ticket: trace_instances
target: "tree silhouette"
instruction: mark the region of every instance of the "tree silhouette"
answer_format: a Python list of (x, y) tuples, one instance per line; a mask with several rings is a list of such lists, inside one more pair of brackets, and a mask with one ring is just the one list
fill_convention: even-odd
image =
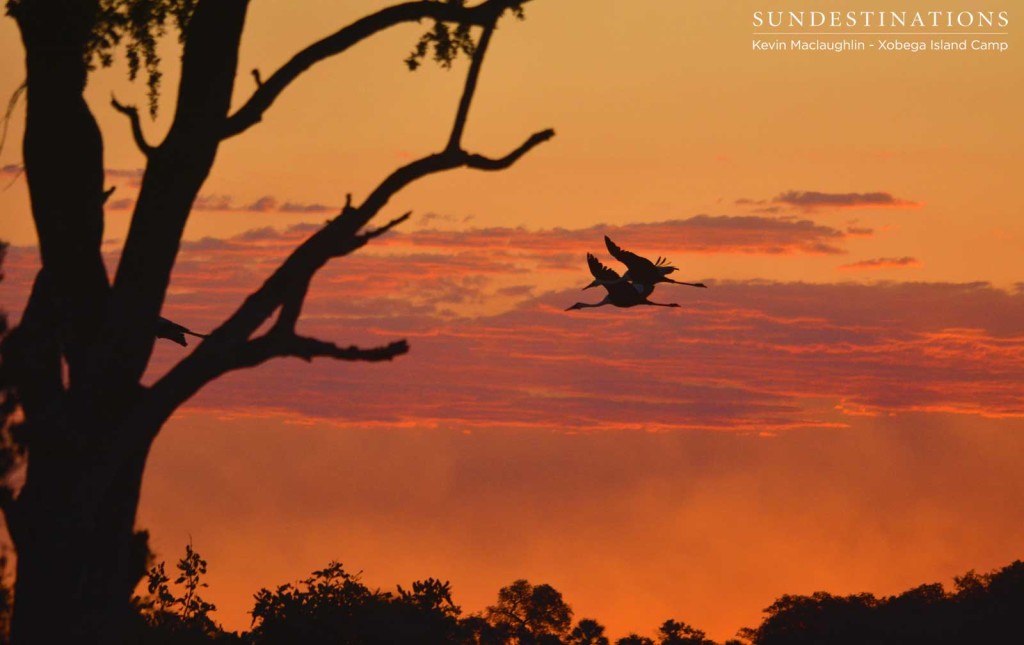
[(659, 645), (713, 645), (713, 641), (706, 639), (706, 633), (685, 623), (670, 619), (665, 621), (659, 628)]
[[(6, 365), (0, 354), (0, 477), (6, 477), (20, 459), (20, 448), (11, 435), (11, 416), (16, 407), (15, 393), (10, 383), (10, 379)], [(13, 607), (13, 591), (9, 581), (9, 560), (7, 546), (0, 546), (0, 643), (5, 644), (9, 642)], [(7, 312), (0, 311), (0, 343), (6, 337), (8, 330)], [(0, 284), (4, 280), (3, 264), (9, 244), (0, 240)], [(5, 482), (0, 488), (0, 496), (12, 494)]]
[(605, 627), (593, 619), (581, 619), (570, 633), (566, 642), (569, 645), (609, 645), (609, 640), (605, 635)]
[(560, 638), (568, 633), (572, 618), (572, 609), (565, 602), (560, 592), (547, 584), (533, 585), (524, 579), (519, 579), (499, 591), (497, 604), (487, 608), (485, 615), (491, 624), (503, 629), (521, 645), (530, 645), (546, 643), (561, 643)]
[(756, 645), (799, 645), (815, 643), (871, 643), (886, 644), (919, 643), (944, 644), (1016, 642), (1024, 631), (1024, 562), (1016, 561), (1005, 567), (987, 574), (968, 573), (956, 578), (953, 592), (946, 592), (940, 584), (922, 585), (895, 596), (877, 598), (871, 594), (840, 596), (820, 591), (809, 596), (784, 595), (765, 610), (767, 615), (758, 628), (741, 630), (741, 634)]
[(431, 645), (466, 642), (464, 635), (470, 632), (459, 623), (460, 608), (452, 602), (450, 583), (431, 579), (413, 583), (409, 591), (399, 586), (396, 593), (371, 590), (362, 583), (357, 575), (347, 573), (340, 563), (331, 563), (327, 568), (317, 571), (296, 585), (288, 584), (277, 587), (274, 591), (264, 589), (257, 593), (252, 614), (254, 626), (248, 637), (250, 641), (261, 645), (310, 644), (360, 644), (419, 643)]
[[(484, 58), (497, 21), (509, 10), (516, 12), (526, 0), (414, 1), (383, 8), (308, 46), (263, 80), (256, 72), (256, 89), (231, 113), (239, 46), (249, 0), (8, 0), (6, 8), (20, 30), (25, 55), (27, 107), (23, 148), (24, 167), (42, 263), (19, 325), (5, 339), (2, 353), (25, 417), (19, 443), (28, 467), (23, 488), (3, 495), (3, 510), (18, 557), (13, 637), (14, 643), (118, 643), (131, 615), (130, 594), (146, 569), (145, 535), (134, 531), (141, 481), (151, 444), (171, 414), (204, 386), (228, 372), (256, 366), (278, 357), (327, 358), (349, 361), (388, 361), (409, 350), (404, 340), (375, 348), (344, 347), (295, 332), (311, 280), (328, 261), (351, 253), (405, 220), (406, 214), (374, 229), (367, 228), (396, 192), (427, 175), (461, 167), (492, 171), (506, 168), (554, 134), (550, 129), (534, 134), (509, 153), (493, 158), (466, 151), (461, 140)], [(446, 65), (459, 51), (473, 53), (451, 130), (442, 149), (394, 170), (359, 203), (349, 196), (338, 215), (298, 246), (284, 262), (188, 355), (158, 381), (145, 387), (140, 380), (149, 363), (171, 274), (191, 207), (212, 167), (221, 142), (255, 127), (281, 94), (310, 67), (394, 25), (427, 19), (437, 24), (415, 47), (410, 66), (429, 53)], [(146, 166), (117, 270), (109, 276), (101, 256), (105, 202), (111, 193), (104, 184), (102, 134), (82, 93), (95, 63), (108, 64), (118, 43), (125, 45), (132, 74), (146, 70), (153, 110), (160, 81), (156, 41), (170, 25), (179, 28), (182, 47), (181, 72), (170, 130), (159, 144), (146, 139), (136, 107), (111, 102), (124, 115)], [(473, 27), (481, 28), (476, 43), (469, 36)]]

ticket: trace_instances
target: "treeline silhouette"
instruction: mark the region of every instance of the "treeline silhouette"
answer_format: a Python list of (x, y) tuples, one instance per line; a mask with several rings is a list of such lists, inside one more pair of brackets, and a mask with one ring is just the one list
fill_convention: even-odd
[[(517, 580), (499, 590), (495, 604), (478, 613), (465, 615), (453, 599), (450, 583), (431, 578), (388, 592), (370, 588), (336, 561), (299, 582), (257, 592), (249, 631), (240, 633), (223, 630), (210, 616), (216, 607), (202, 598), (208, 563), (189, 545), (171, 573), (163, 561), (149, 568), (145, 593), (134, 598), (129, 644), (136, 645), (328, 645), (444, 644), (477, 645), (718, 645), (702, 631), (678, 620), (667, 620), (650, 636), (633, 634), (611, 641), (603, 625), (591, 617), (574, 621), (574, 613), (560, 592), (549, 585)], [(970, 572), (956, 578), (951, 592), (938, 583), (924, 584), (894, 596), (878, 597), (867, 593), (843, 596), (820, 592), (809, 595), (784, 595), (767, 608), (759, 627), (743, 629), (724, 645), (897, 644), (917, 643), (944, 644), (1024, 642), (1024, 562), (1018, 561), (987, 574)], [(0, 643), (8, 643), (13, 596), (5, 556), (0, 553)]]

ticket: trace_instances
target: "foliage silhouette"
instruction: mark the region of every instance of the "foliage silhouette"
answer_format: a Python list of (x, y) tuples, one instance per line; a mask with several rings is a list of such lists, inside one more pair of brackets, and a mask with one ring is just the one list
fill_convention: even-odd
[(522, 645), (531, 645), (535, 643), (556, 642), (570, 630), (573, 612), (557, 590), (547, 584), (533, 585), (524, 579), (519, 579), (499, 591), (497, 604), (487, 608), (485, 615), (491, 624), (503, 630)]
[(714, 645), (712, 641), (706, 638), (706, 633), (683, 622), (678, 622), (669, 618), (659, 627), (659, 645)]
[(609, 640), (605, 635), (605, 627), (593, 619), (581, 619), (571, 631), (566, 642), (569, 645), (609, 645)]
[(953, 592), (946, 592), (940, 584), (922, 585), (895, 596), (877, 598), (871, 594), (836, 596), (826, 592), (818, 592), (808, 596), (784, 595), (765, 610), (767, 615), (758, 628), (742, 630), (742, 635), (757, 645), (801, 645), (815, 643), (853, 644), (870, 642), (882, 645), (904, 643), (922, 643), (947, 644), (1005, 642), (1018, 639), (1024, 630), (1024, 562), (1017, 561), (988, 574), (968, 573), (955, 579)]
[[(144, 645), (198, 645), (219, 643), (226, 644), (243, 642), (240, 636), (226, 632), (214, 622), (210, 615), (217, 608), (200, 597), (199, 590), (208, 586), (201, 578), (207, 573), (207, 563), (188, 543), (184, 556), (175, 564), (179, 574), (172, 583), (166, 572), (165, 563), (161, 562), (151, 567), (147, 572), (147, 596), (133, 598), (138, 613), (129, 632), (128, 642)], [(181, 589), (181, 595), (176, 595), (173, 586)]]
[[(409, 351), (404, 339), (366, 350), (298, 334), (297, 327), (313, 277), (329, 261), (350, 254), (408, 219), (401, 215), (374, 229), (370, 226), (394, 195), (417, 180), (458, 167), (492, 171), (506, 169), (555, 133), (541, 130), (502, 156), (490, 157), (465, 150), (462, 139), (485, 56), (497, 23), (506, 13), (519, 14), (526, 0), (416, 0), (384, 7), (303, 48), (265, 79), (254, 69), (256, 86), (246, 98), (244, 83), (237, 83), (239, 48), (250, 0), (6, 0), (6, 10), (20, 31), (26, 63), (24, 169), (42, 263), (21, 319), (2, 344), (4, 368), (24, 417), (15, 448), (4, 454), (27, 464), (22, 487), (4, 486), (0, 502), (18, 557), (12, 639), (17, 643), (115, 643), (124, 639), (133, 616), (132, 591), (146, 571), (146, 535), (135, 526), (142, 479), (152, 443), (175, 410), (209, 383), (230, 372), (285, 357), (364, 361), (390, 361)], [(414, 63), (429, 52), (445, 66), (460, 53), (472, 55), (447, 141), (440, 150), (393, 170), (358, 203), (349, 195), (335, 217), (308, 238), (197, 347), (154, 383), (141, 382), (154, 349), (169, 283), (192, 206), (211, 171), (221, 143), (256, 126), (279, 98), (304, 71), (391, 27), (425, 20), (434, 25), (412, 53)], [(111, 107), (127, 117), (127, 127), (146, 164), (116, 271), (109, 275), (102, 253), (106, 201), (114, 190), (105, 185), (103, 134), (83, 94), (93, 69), (110, 63), (123, 46), (131, 77), (146, 72), (151, 114), (162, 90), (157, 43), (162, 34), (177, 29), (181, 46), (181, 72), (170, 128), (158, 144), (147, 140), (138, 108), (112, 100)], [(53, 606), (61, 607), (61, 620), (53, 620)]]
[(399, 586), (396, 593), (373, 591), (360, 582), (358, 575), (347, 573), (340, 563), (334, 562), (295, 585), (285, 584), (272, 591), (264, 588), (256, 594), (251, 639), (254, 643), (273, 645), (294, 643), (325, 644), (358, 644), (413, 643), (436, 644), (460, 642), (459, 607), (452, 602), (450, 584), (433, 579), (413, 583), (409, 591)]
[[(188, 544), (185, 556), (176, 564), (179, 574), (172, 586), (161, 562), (149, 569), (148, 597), (135, 599), (139, 617), (128, 642), (140, 645), (196, 645), (213, 644), (280, 645), (287, 643), (370, 645), (414, 643), (428, 645), (610, 645), (601, 623), (588, 617), (571, 624), (572, 609), (557, 590), (546, 584), (533, 585), (522, 578), (499, 590), (496, 604), (481, 613), (465, 616), (454, 602), (450, 583), (431, 578), (391, 592), (369, 588), (336, 561), (299, 582), (256, 593), (251, 631), (241, 634), (227, 633), (208, 615), (215, 609), (198, 596), (206, 563)], [(813, 643), (944, 644), (1012, 642), (1024, 629), (1024, 562), (1018, 561), (988, 574), (970, 572), (955, 579), (953, 591), (947, 592), (941, 584), (922, 585), (894, 596), (877, 598), (870, 594), (839, 596), (821, 592), (806, 596), (784, 595), (769, 607), (759, 628), (742, 630), (743, 640), (729, 639), (724, 645), (801, 645)], [(635, 633), (614, 640), (615, 645), (717, 645), (703, 631), (671, 618), (662, 623), (653, 638)]]

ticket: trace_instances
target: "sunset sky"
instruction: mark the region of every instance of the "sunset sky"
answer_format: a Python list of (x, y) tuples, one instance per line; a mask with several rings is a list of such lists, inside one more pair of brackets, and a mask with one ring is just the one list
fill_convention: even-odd
[[(380, 216), (384, 221), (411, 209), (411, 220), (358, 253), (327, 266), (316, 279), (300, 327), (324, 339), (370, 346), (406, 337), (412, 352), (387, 364), (282, 361), (226, 377), (189, 402), (166, 426), (151, 456), (139, 518), (160, 558), (176, 561), (189, 539), (210, 564), (209, 597), (227, 628), (246, 628), (254, 591), (298, 579), (336, 559), (382, 589), (430, 576), (450, 579), (465, 612), (481, 610), (516, 577), (554, 585), (581, 617), (596, 617), (615, 638), (676, 617), (723, 639), (759, 622), (762, 610), (782, 593), (890, 593), (1024, 558), (1024, 219), (1022, 215), (1024, 59), (1016, 2), (990, 0), (984, 10), (1010, 10), (1008, 52), (756, 52), (751, 49), (753, 10), (862, 8), (855, 2), (534, 0), (523, 23), (506, 17), (489, 49), (464, 140), (472, 151), (502, 156), (535, 131), (553, 127), (558, 135), (500, 174), (462, 170), (426, 178), (395, 197)], [(360, 200), (395, 167), (444, 147), (467, 64), (409, 72), (402, 62), (427, 24), (398, 27), (310, 70), (288, 89), (255, 128), (224, 143), (190, 220), (163, 313), (196, 330), (210, 330), (352, 194)], [(253, 92), (252, 67), (266, 77), (298, 50), (387, 2), (252, 2), (242, 46), (236, 105)], [(92, 76), (86, 93), (104, 133), (109, 186), (105, 248), (116, 263), (144, 161), (109, 98), (145, 105), (145, 83), (128, 83), (123, 61)], [(626, 249), (674, 261), (678, 279), (707, 282), (709, 290), (660, 285), (651, 299), (682, 304), (681, 309), (562, 311), (576, 301), (597, 302), (584, 257), (591, 251), (615, 268), (602, 243), (606, 234)], [(0, 236), (10, 242), (0, 305), (17, 319), (38, 261), (20, 154), (24, 105), (15, 110), (0, 159)], [(176, 39), (166, 39), (162, 112), (143, 124), (151, 142), (159, 142), (172, 116), (177, 60)], [(975, 2), (884, 0), (877, 9), (980, 9)], [(0, 57), (21, 61), (18, 33), (10, 19), (0, 22)], [(152, 381), (189, 350), (162, 341), (148, 377)], [(19, 64), (0, 68), (0, 95), (9, 96), (23, 80)]]

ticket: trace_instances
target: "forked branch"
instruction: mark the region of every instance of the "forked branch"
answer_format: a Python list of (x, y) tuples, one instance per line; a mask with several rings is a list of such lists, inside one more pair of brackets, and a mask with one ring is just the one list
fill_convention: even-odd
[(148, 144), (143, 133), (138, 110), (135, 106), (121, 104), (112, 94), (111, 99), (111, 104), (115, 110), (123, 114), (129, 118), (134, 141), (141, 152), (148, 157), (153, 152), (154, 148)]
[(496, 24), (497, 17), (492, 21), (484, 26), (483, 32), (477, 45), (473, 56), (457, 111), (452, 131), (448, 143), (447, 150), (461, 150), (461, 141), (473, 96), (474, 96), (483, 60)]
[(365, 39), (385, 29), (406, 22), (418, 22), (426, 18), (447, 22), (454, 22), (481, 26), (491, 24), (510, 6), (524, 4), (530, 0), (488, 0), (473, 7), (464, 7), (454, 3), (421, 0), (392, 6), (365, 17), (303, 49), (263, 82), (257, 79), (257, 89), (241, 108), (227, 119), (222, 137), (227, 138), (239, 134), (260, 121), (264, 113), (290, 84), (311, 66), (325, 59), (343, 52)]
[[(353, 347), (342, 348), (329, 342), (296, 335), (295, 330), (313, 276), (331, 259), (347, 255), (408, 219), (407, 213), (374, 230), (363, 230), (397, 192), (412, 182), (431, 174), (460, 167), (494, 171), (507, 168), (535, 147), (555, 136), (551, 128), (536, 133), (503, 157), (494, 158), (464, 151), (461, 140), (485, 53), (494, 29), (494, 20), (486, 24), (473, 57), (448, 141), (443, 150), (412, 162), (394, 171), (375, 188), (360, 206), (354, 206), (350, 194), (340, 214), (298, 246), (260, 288), (250, 295), (234, 314), (204, 340), (194, 353), (184, 359), (153, 386), (151, 393), (160, 399), (168, 414), (205, 384), (228, 371), (256, 365), (276, 357), (295, 356), (307, 359), (323, 356), (344, 360), (389, 360), (408, 351), (406, 341), (397, 341), (384, 347), (366, 350)], [(256, 339), (251, 336), (277, 312), (277, 317), (270, 331)], [(272, 82), (269, 78), (260, 88), (265, 88)], [(430, 2), (434, 6), (456, 6)]]

